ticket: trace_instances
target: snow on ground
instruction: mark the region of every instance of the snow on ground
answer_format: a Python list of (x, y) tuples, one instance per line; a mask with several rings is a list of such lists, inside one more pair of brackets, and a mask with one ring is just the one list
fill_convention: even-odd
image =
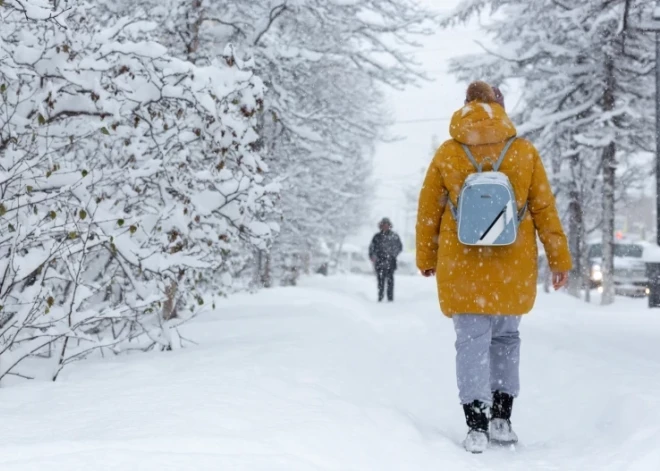
[(535, 312), (523, 321), (523, 391), (512, 418), (522, 442), (515, 448), (494, 448), (484, 455), (468, 455), (459, 445), (466, 431), (457, 396), (454, 375), (452, 323), (438, 313), (434, 282), (417, 277), (398, 277), (398, 303), (381, 305), (374, 302), (374, 280), (367, 276), (306, 279), (302, 287), (267, 291), (254, 296), (242, 295), (223, 302), (215, 313), (186, 326), (184, 336), (197, 340), (199, 346), (164, 354), (148, 354), (82, 363), (70, 368), (58, 383), (29, 383), (0, 390), (0, 467), (1, 471), (52, 470), (159, 470), (237, 470), (242, 471), (363, 470), (526, 470), (660, 470), (660, 310), (647, 310), (644, 300), (622, 300), (606, 309), (581, 303), (561, 294), (541, 295)]

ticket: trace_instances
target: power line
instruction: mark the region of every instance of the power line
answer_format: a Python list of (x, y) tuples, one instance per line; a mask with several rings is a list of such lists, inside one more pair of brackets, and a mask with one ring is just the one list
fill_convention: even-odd
[(391, 124), (413, 124), (417, 123), (436, 122), (447, 122), (451, 120), (451, 118), (424, 118), (420, 119), (416, 119), (408, 120), (396, 121)]

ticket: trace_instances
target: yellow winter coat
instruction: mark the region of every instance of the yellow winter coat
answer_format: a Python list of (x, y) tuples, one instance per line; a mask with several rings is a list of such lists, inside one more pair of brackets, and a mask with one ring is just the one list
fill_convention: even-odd
[[(458, 240), (456, 222), (447, 203), (448, 198), (456, 205), (459, 192), (467, 176), (475, 171), (459, 143), (468, 144), (478, 163), (485, 160), (496, 161), (507, 139), (516, 135), (516, 129), (501, 106), (496, 104), (484, 104), (474, 101), (455, 113), (450, 128), (451, 140), (446, 141), (438, 150), (429, 168), (420, 194), (416, 233), (417, 266), (421, 271), (436, 268), (441, 311), (448, 316), (459, 314), (520, 315), (528, 313), (534, 305), (537, 285), (537, 254), (536, 232), (544, 245), (550, 266), (553, 271), (570, 271), (572, 264), (567, 242), (557, 211), (554, 197), (542, 162), (534, 146), (524, 139), (517, 139), (509, 150), (500, 170), (508, 176), (514, 189), (519, 209), (527, 200), (529, 209), (520, 225), (517, 240), (513, 245), (504, 247), (473, 247), (462, 245)], [(485, 169), (491, 169), (486, 162)]]

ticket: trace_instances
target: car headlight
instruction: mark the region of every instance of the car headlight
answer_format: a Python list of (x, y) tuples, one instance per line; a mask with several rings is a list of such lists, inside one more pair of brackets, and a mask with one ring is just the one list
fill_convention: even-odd
[(597, 282), (602, 281), (603, 277), (602, 269), (600, 265), (593, 265), (591, 271), (591, 278), (592, 280)]

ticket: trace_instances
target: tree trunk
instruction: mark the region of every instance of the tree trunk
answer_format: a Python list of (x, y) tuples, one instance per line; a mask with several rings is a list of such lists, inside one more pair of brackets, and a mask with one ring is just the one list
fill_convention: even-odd
[(256, 258), (255, 269), (253, 273), (252, 283), (253, 289), (261, 289), (261, 276), (263, 268), (263, 250), (256, 250)]
[[(569, 245), (572, 257), (574, 262), (573, 269), (570, 274), (568, 292), (572, 296), (580, 298), (583, 281), (582, 254), (584, 227), (583, 222), (583, 211), (579, 193), (574, 181), (570, 192), (569, 215)], [(577, 160), (577, 155), (571, 160)]]
[(264, 258), (263, 269), (260, 275), (261, 277), (261, 286), (264, 288), (268, 288), (272, 287), (271, 266), (271, 256), (270, 252), (264, 252)]
[(165, 292), (166, 298), (163, 304), (162, 314), (162, 318), (164, 321), (168, 321), (176, 317), (176, 299), (178, 288), (178, 284), (176, 281), (172, 281), (167, 287)]
[(613, 277), (614, 271), (614, 240), (615, 218), (614, 199), (615, 201), (615, 180), (616, 166), (615, 161), (616, 145), (612, 141), (603, 151), (603, 228), (602, 235), (603, 257), (602, 269), (603, 275), (603, 283), (602, 304), (606, 305), (614, 303), (615, 299), (615, 289)]
[(586, 247), (583, 250), (583, 271), (582, 275), (583, 285), (585, 288), (585, 303), (591, 303), (591, 290), (590, 281), (591, 283), (590, 269), (587, 257), (587, 252)]
[(199, 39), (200, 29), (203, 21), (202, 0), (192, 0), (192, 10), (190, 14), (194, 19), (190, 25), (190, 38), (189, 43), (187, 46), (187, 53), (186, 55), (189, 62), (195, 63), (197, 58), (200, 44), (200, 37)]
[[(602, 246), (603, 261), (602, 265), (603, 279), (603, 290), (601, 304), (606, 305), (613, 304), (615, 300), (615, 289), (613, 277), (614, 271), (614, 240), (615, 218), (615, 195), (616, 173), (616, 143), (613, 141), (604, 148), (602, 153), (603, 185), (603, 213)], [(614, 109), (615, 102), (614, 91), (615, 87), (613, 62), (609, 57), (606, 65), (607, 75), (607, 83), (603, 98), (603, 110), (606, 114)]]
[(179, 270), (178, 276), (176, 280), (172, 280), (166, 288), (165, 293), (166, 298), (163, 303), (162, 314), (162, 320), (167, 322), (177, 317), (178, 288), (180, 283), (183, 279), (185, 272), (184, 270)]

